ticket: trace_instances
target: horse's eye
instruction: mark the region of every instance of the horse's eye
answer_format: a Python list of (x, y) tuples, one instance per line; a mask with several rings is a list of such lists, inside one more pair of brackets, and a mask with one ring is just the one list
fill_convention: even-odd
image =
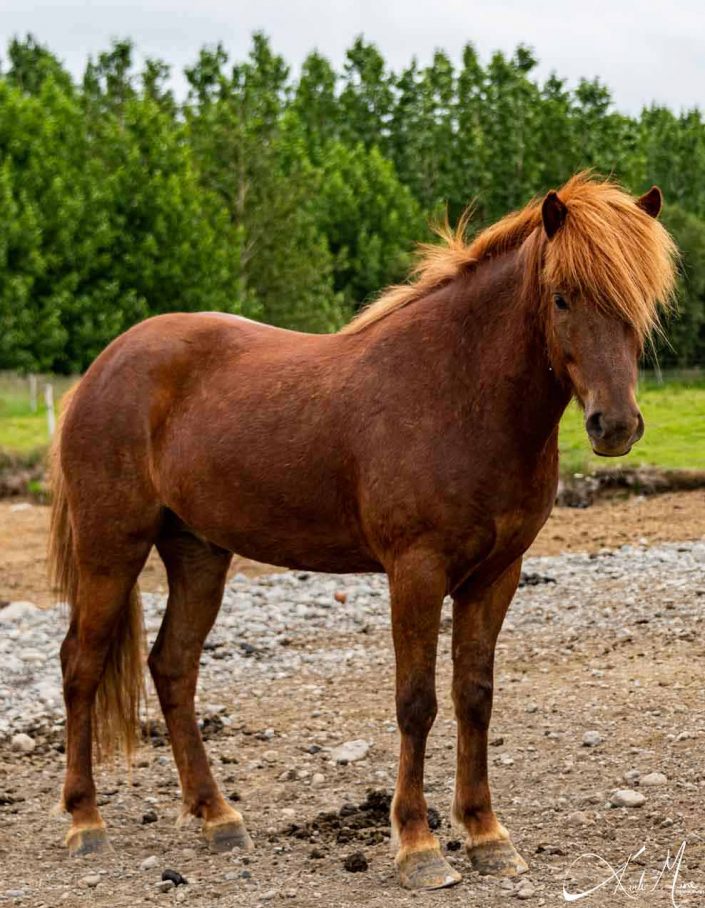
[(554, 301), (556, 308), (563, 311), (569, 309), (568, 304), (564, 297), (560, 294), (554, 294)]

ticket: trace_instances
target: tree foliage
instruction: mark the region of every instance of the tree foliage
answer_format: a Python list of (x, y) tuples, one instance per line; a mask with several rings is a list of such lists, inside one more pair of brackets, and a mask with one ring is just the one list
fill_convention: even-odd
[(616, 111), (608, 88), (599, 81), (582, 81), (572, 90), (556, 73), (539, 82), (533, 52), (522, 45), (510, 56), (497, 52), (484, 64), (470, 43), (456, 62), (439, 50), (425, 66), (414, 60), (400, 72), (392, 72), (377, 47), (358, 37), (338, 73), (318, 51), (310, 54), (296, 77), (262, 34), (254, 34), (248, 59), (232, 62), (223, 47), (205, 48), (186, 73), (189, 89), (183, 100), (173, 96), (168, 65), (150, 59), (138, 70), (130, 41), (118, 41), (87, 64), (82, 80), (75, 81), (51, 52), (30, 36), (10, 42), (0, 80), (0, 368), (71, 371), (84, 369), (105, 344), (136, 320), (163, 311), (213, 309), (242, 313), (298, 330), (333, 331), (380, 288), (405, 276), (415, 242), (429, 239), (429, 221), (447, 215), (453, 222), (471, 201), (480, 227), (586, 167), (616, 176), (637, 193), (658, 182), (669, 201), (664, 217), (684, 252), (679, 316), (667, 322), (668, 341), (658, 346), (661, 363), (679, 365), (705, 364), (705, 124), (699, 110), (679, 112), (653, 105), (634, 118)]

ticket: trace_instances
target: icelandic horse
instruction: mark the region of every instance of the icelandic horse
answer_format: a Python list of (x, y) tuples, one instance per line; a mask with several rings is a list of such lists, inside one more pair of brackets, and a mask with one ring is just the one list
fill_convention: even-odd
[(558, 422), (572, 396), (578, 397), (593, 450), (604, 456), (624, 455), (644, 432), (635, 397), (639, 353), (674, 290), (677, 256), (673, 241), (657, 219), (662, 199), (657, 187), (636, 199), (614, 183), (582, 173), (465, 242), (462, 231), (445, 231), (440, 244), (423, 247), (411, 282), (390, 289), (336, 334), (314, 335), (285, 330), (220, 313), (168, 314), (145, 320), (114, 340), (87, 371), (69, 400), (54, 450), (51, 555), (55, 583), (70, 606), (70, 626), (60, 651), (68, 725), (63, 805), (72, 817), (67, 846), (78, 855), (107, 845), (92, 772), (92, 745), (134, 744), (144, 667), (142, 621), (136, 581), (153, 545), (167, 567), (169, 594), (163, 623), (148, 659), (178, 767), (185, 811), (202, 819), (203, 835), (214, 850), (252, 846), (241, 815), (227, 803), (212, 775), (197, 724), (194, 702), (201, 648), (217, 615), (232, 554), (290, 568), (330, 572), (387, 572), (390, 590), (400, 756), (391, 816), (398, 877), (407, 889), (434, 889), (459, 881), (429, 828), (423, 786), (425, 744), (436, 714), (435, 665), (442, 601), (453, 597), (452, 693), (457, 719), (457, 764), (452, 819), (463, 831), (471, 864), (482, 873), (513, 875), (527, 868), (492, 809), (487, 764), (495, 642), (519, 580), (522, 557), (551, 512), (558, 484)]

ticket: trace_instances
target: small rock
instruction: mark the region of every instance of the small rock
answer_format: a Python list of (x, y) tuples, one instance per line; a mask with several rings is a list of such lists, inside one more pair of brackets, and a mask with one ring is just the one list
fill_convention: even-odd
[(576, 811), (566, 815), (565, 821), (567, 825), (580, 826), (592, 825), (593, 820), (587, 813), (580, 811)]
[(149, 811), (142, 816), (142, 824), (146, 825), (154, 823), (158, 821), (158, 817), (155, 811), (151, 810), (153, 811)]
[(369, 866), (367, 859), (362, 851), (358, 851), (352, 853), (345, 858), (343, 865), (345, 870), (352, 873), (368, 871), (367, 870)]
[(4, 891), (3, 895), (7, 898), (16, 899), (20, 899), (24, 898), (26, 894), (24, 890), (20, 889), (12, 889)]
[(296, 815), (297, 811), (293, 808), (288, 807), (280, 809), (283, 816), (289, 819), (293, 819)]
[(152, 869), (156, 867), (158, 863), (158, 859), (156, 855), (150, 855), (141, 862), (140, 867), (141, 870), (144, 871)]
[(264, 760), (269, 763), (273, 763), (277, 761), (278, 756), (277, 752), (273, 750), (269, 750), (264, 752), (263, 757)]
[(268, 890), (263, 893), (260, 898), (264, 901), (268, 901), (274, 899), (277, 894), (276, 890)]
[(602, 741), (602, 737), (597, 731), (593, 730), (585, 731), (582, 741), (582, 746), (587, 747), (594, 747), (599, 745)]
[(645, 796), (641, 793), (630, 789), (618, 789), (610, 796), (610, 805), (614, 807), (622, 807), (635, 808), (643, 806), (646, 800)]
[(157, 883), (157, 889), (161, 892), (165, 893), (170, 891), (175, 888), (175, 883), (170, 879), (162, 880)]
[(347, 593), (343, 591), (336, 591), (334, 594), (334, 598), (336, 602), (343, 604), (347, 601)]
[(345, 743), (334, 749), (331, 753), (331, 757), (334, 762), (341, 764), (350, 763), (365, 759), (367, 757), (370, 747), (369, 742), (361, 739), (356, 739)]
[(638, 783), (641, 776), (641, 773), (637, 770), (633, 769), (626, 772), (623, 777), (624, 781), (630, 786)]
[(665, 774), (655, 771), (657, 772), (652, 772), (644, 776), (640, 779), (640, 785), (647, 787), (656, 787), (666, 785), (668, 780)]
[(519, 885), (521, 886), (515, 892), (515, 898), (522, 900), (527, 900), (533, 897), (536, 891), (534, 887), (529, 882), (525, 882)]
[(311, 780), (311, 784), (315, 786), (319, 786), (325, 784), (325, 776), (321, 773), (314, 773)]
[(175, 886), (187, 885), (188, 881), (178, 872), (170, 869), (165, 869), (162, 874), (162, 881), (171, 880)]
[(101, 876), (96, 873), (85, 876), (81, 880), (81, 885), (88, 888), (94, 888), (98, 886), (101, 881)]
[(24, 733), (14, 734), (11, 740), (11, 747), (13, 751), (27, 754), (32, 752), (35, 749), (36, 743), (30, 736)]

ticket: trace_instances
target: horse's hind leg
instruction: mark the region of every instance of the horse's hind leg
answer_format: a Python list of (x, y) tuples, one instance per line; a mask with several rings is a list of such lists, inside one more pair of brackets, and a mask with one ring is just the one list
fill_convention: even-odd
[(167, 569), (169, 592), (166, 614), (149, 658), (149, 664), (169, 732), (173, 751), (180, 777), (185, 812), (203, 819), (203, 833), (212, 850), (225, 851), (236, 847), (251, 848), (252, 844), (240, 814), (225, 801), (212, 775), (196, 719), (194, 703), (200, 656), (204, 642), (220, 608), (227, 571), (232, 557), (230, 553), (197, 538), (186, 529), (171, 522), (157, 541), (157, 547)]
[(92, 766), (93, 712), (96, 695), (103, 676), (109, 651), (127, 610), (131, 607), (130, 599), (141, 566), (140, 562), (128, 567), (114, 567), (107, 573), (94, 571), (83, 565), (78, 572), (78, 593), (69, 629), (61, 648), (61, 658), (67, 719), (66, 734), (67, 765), (63, 793), (63, 804), (73, 821), (65, 841), (71, 854), (79, 855), (102, 850), (107, 844), (105, 825), (98, 810)]

